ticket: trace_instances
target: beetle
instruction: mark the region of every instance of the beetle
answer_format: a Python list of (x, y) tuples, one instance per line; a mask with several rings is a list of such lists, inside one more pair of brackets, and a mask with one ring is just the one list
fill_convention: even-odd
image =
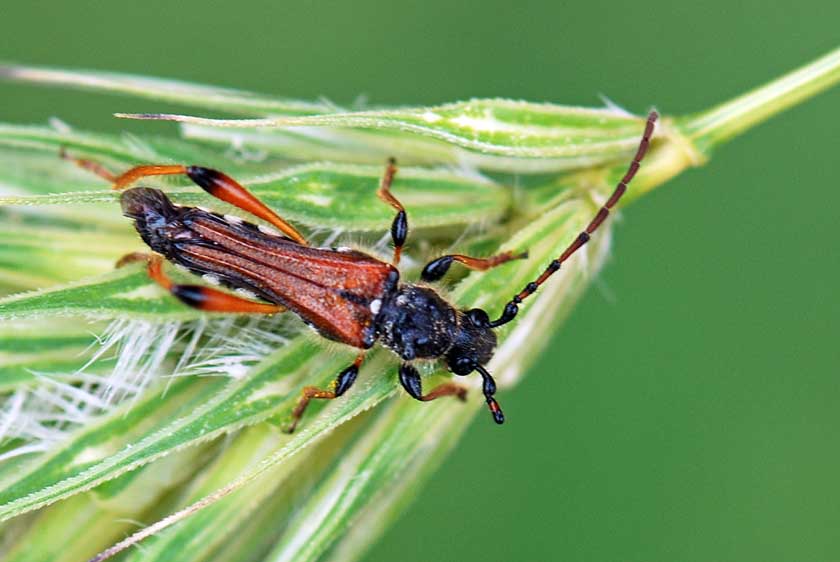
[[(218, 171), (198, 166), (170, 165), (139, 165), (116, 177), (96, 162), (62, 155), (111, 182), (118, 191), (147, 176), (185, 175), (211, 195), (269, 223), (271, 228), (199, 208), (175, 205), (162, 190), (145, 187), (127, 188), (120, 197), (123, 214), (132, 220), (141, 238), (155, 253), (149, 256), (132, 254), (118, 264), (144, 258), (150, 278), (188, 306), (211, 312), (274, 314), (290, 310), (322, 336), (360, 350), (354, 362), (339, 373), (330, 388), (304, 387), (286, 431), (293, 432), (311, 399), (336, 399), (349, 390), (355, 381), (366, 353), (377, 341), (400, 357), (399, 382), (411, 397), (425, 402), (449, 395), (465, 399), (466, 388), (448, 381), (424, 394), (420, 374), (412, 363), (417, 360), (442, 359), (451, 373), (462, 377), (477, 371), (483, 379), (483, 394), (495, 423), (503, 424), (505, 417), (495, 397), (496, 383), (485, 367), (493, 355), (497, 341), (494, 330), (512, 321), (518, 315), (520, 304), (531, 295), (578, 250), (585, 245), (623, 195), (648, 149), (658, 115), (654, 110), (648, 116), (638, 148), (625, 175), (591, 221), (559, 257), (551, 261), (541, 275), (512, 297), (495, 321), (481, 308), (462, 310), (449, 303), (429, 285), (445, 276), (454, 261), (473, 270), (486, 270), (528, 255), (505, 252), (486, 259), (451, 253), (432, 260), (421, 271), (422, 284), (401, 282), (398, 266), (408, 232), (407, 211), (390, 190), (397, 168), (393, 158), (388, 162), (376, 195), (396, 211), (390, 230), (394, 249), (391, 264), (351, 248), (312, 248), (302, 234), (232, 178)], [(206, 286), (173, 283), (163, 270), (164, 259), (240, 294), (234, 294)]]

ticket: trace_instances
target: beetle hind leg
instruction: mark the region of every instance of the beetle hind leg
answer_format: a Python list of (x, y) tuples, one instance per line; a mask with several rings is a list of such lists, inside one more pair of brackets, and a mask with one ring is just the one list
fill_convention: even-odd
[(104, 166), (97, 162), (92, 160), (74, 157), (69, 155), (63, 145), (59, 150), (59, 157), (74, 163), (79, 167), (88, 171), (104, 179), (109, 182), (113, 182), (116, 180), (117, 176), (111, 172)]
[(115, 263), (115, 268), (118, 269), (134, 263), (143, 262), (148, 263), (154, 257), (153, 254), (145, 252), (131, 252), (120, 257)]
[(285, 236), (301, 245), (308, 245), (306, 239), (289, 223), (278, 215), (243, 186), (234, 179), (219, 171), (199, 166), (171, 165), (143, 165), (135, 166), (118, 175), (112, 173), (99, 163), (89, 160), (69, 156), (63, 148), (59, 156), (93, 173), (110, 182), (114, 190), (120, 190), (145, 177), (172, 175), (184, 175), (212, 196), (266, 221), (281, 231)]
[[(284, 312), (286, 308), (273, 304), (256, 302), (205, 286), (178, 284), (172, 282), (162, 269), (163, 261), (162, 257), (158, 255), (151, 255), (148, 260), (147, 270), (150, 278), (188, 306), (209, 312), (268, 314), (274, 314)], [(137, 254), (130, 254), (121, 260), (123, 264), (140, 259)]]

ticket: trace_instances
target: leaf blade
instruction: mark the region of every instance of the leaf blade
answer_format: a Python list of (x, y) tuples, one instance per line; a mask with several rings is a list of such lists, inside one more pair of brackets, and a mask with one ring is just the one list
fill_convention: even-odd
[(0, 64), (0, 79), (74, 88), (89, 91), (120, 94), (154, 100), (243, 114), (256, 114), (277, 113), (294, 115), (328, 111), (334, 107), (325, 103), (316, 103), (287, 99), (230, 88), (202, 85), (179, 80), (156, 78), (123, 73), (87, 70), (70, 70), (57, 68), (7, 64)]
[(174, 114), (117, 114), (118, 118), (172, 121), (194, 125), (252, 129), (317, 126), (322, 127), (346, 127), (364, 129), (390, 130), (430, 137), (474, 152), (508, 157), (535, 158), (589, 157), (591, 162), (602, 162), (626, 153), (637, 145), (645, 119), (613, 110), (539, 104), (502, 99), (476, 99), (438, 106), (297, 116), (284, 116), (259, 119), (216, 119)]

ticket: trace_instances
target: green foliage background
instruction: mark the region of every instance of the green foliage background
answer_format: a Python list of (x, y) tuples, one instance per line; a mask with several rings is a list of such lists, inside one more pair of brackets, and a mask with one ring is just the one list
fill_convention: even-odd
[[(530, 376), (502, 397), (509, 423), (499, 429), (482, 415), (418, 500), (368, 557), (369, 561), (483, 560), (830, 560), (840, 553), (838, 498), (838, 334), (840, 262), (837, 244), (840, 91), (833, 91), (778, 117), (727, 146), (705, 167), (685, 174), (623, 211), (613, 247), (615, 256)], [(347, 104), (360, 94), (378, 104), (430, 104), (477, 96), (499, 96), (597, 106), (599, 92), (638, 114), (652, 105), (669, 114), (691, 113), (745, 91), (835, 48), (840, 5), (834, 2), (732, 2), (674, 3), (657, 0), (642, 4), (530, 2), (230, 2), (221, 7), (190, 1), (5, 3), (0, 20), (0, 60), (106, 69), (225, 85), (307, 99), (323, 96)], [(0, 85), (0, 121), (30, 123), (55, 115), (82, 129), (158, 131), (168, 124), (116, 122), (110, 112), (174, 110), (150, 102), (7, 84)]]

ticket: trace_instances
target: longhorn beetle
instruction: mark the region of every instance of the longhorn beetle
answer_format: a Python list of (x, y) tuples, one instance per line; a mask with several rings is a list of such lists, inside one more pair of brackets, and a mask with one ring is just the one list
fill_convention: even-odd
[[(496, 424), (504, 423), (504, 415), (495, 397), (496, 383), (484, 366), (492, 358), (497, 340), (493, 330), (515, 319), (521, 303), (541, 286), (571, 256), (587, 242), (625, 192), (648, 149), (658, 114), (654, 111), (649, 114), (640, 143), (625, 175), (588, 225), (563, 252), (506, 304), (500, 317), (492, 321), (483, 309), (458, 310), (427, 284), (401, 283), (397, 268), (408, 231), (407, 212), (390, 190), (397, 163), (390, 159), (376, 195), (397, 211), (390, 230), (394, 248), (391, 265), (354, 249), (312, 248), (297, 230), (230, 177), (218, 171), (198, 166), (170, 165), (138, 165), (117, 177), (92, 160), (68, 158), (112, 183), (114, 189), (120, 190), (147, 176), (185, 175), (211, 195), (272, 224), (277, 230), (199, 208), (174, 205), (161, 190), (142, 187), (128, 189), (121, 194), (122, 211), (133, 223), (142, 239), (156, 254), (131, 254), (117, 264), (144, 258), (150, 278), (185, 304), (203, 311), (264, 314), (292, 311), (324, 337), (361, 350), (352, 364), (340, 372), (329, 389), (306, 386), (294, 410), (288, 431), (293, 432), (311, 399), (335, 399), (348, 391), (356, 379), (367, 350), (378, 340), (402, 359), (398, 377), (405, 391), (420, 402), (452, 395), (464, 400), (466, 389), (454, 383), (443, 383), (425, 394), (414, 360), (442, 358), (451, 372), (461, 377), (476, 371), (483, 377), (483, 393)], [(444, 255), (426, 264), (420, 277), (428, 284), (442, 279), (454, 261), (474, 270), (485, 270), (528, 255), (506, 252), (485, 259), (456, 254)], [(173, 283), (162, 270), (164, 258), (210, 280), (235, 290), (246, 298), (204, 286)]]

